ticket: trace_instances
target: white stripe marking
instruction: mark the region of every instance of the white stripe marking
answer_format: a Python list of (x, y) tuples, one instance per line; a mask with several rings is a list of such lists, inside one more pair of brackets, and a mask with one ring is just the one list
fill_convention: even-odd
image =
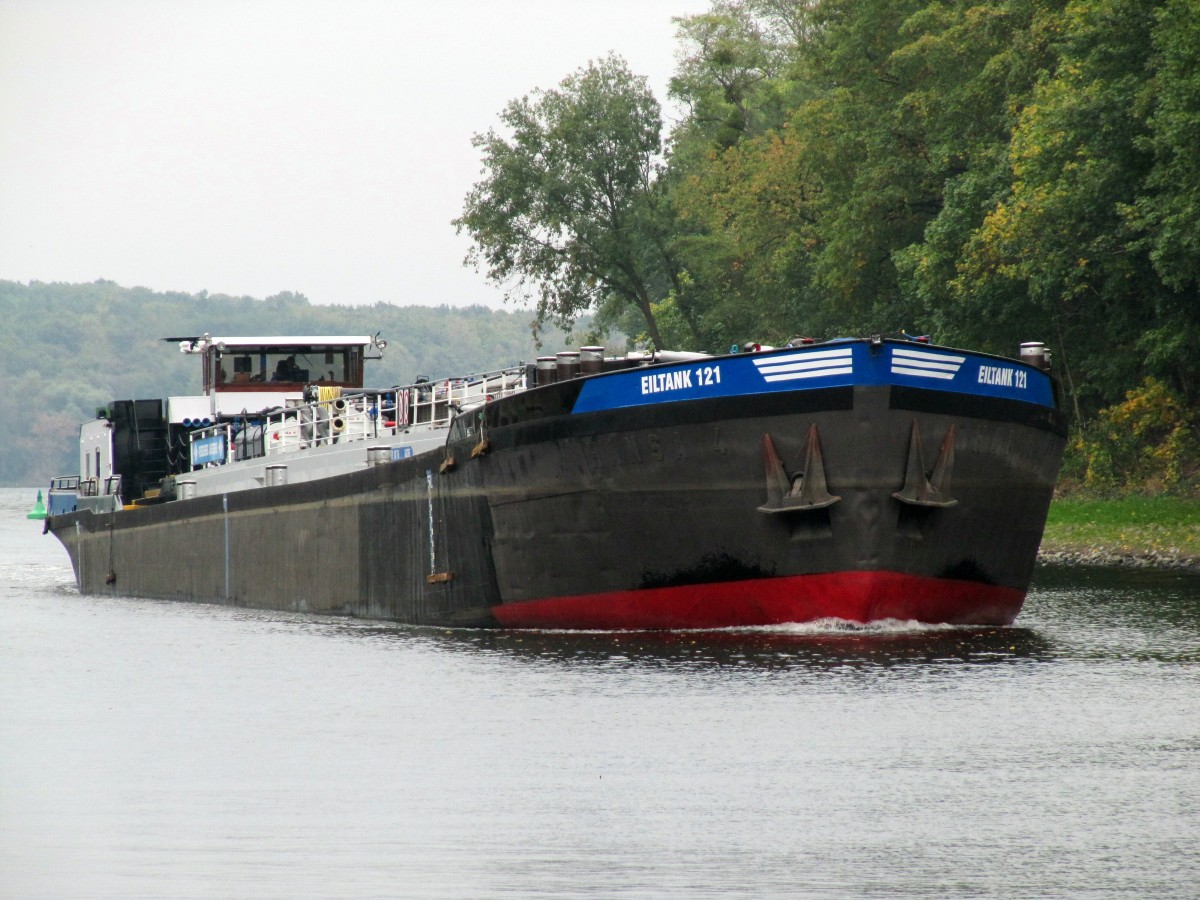
[(893, 374), (902, 374), (926, 378), (945, 379), (953, 379), (957, 370), (950, 372), (911, 368), (894, 364), (891, 370)]
[(851, 349), (845, 349), (801, 352), (762, 358), (752, 360), (757, 367), (762, 367), (789, 363), (804, 360), (822, 360), (826, 361), (839, 360), (846, 360), (851, 358)]
[(765, 381), (770, 382), (812, 378), (846, 374), (851, 374), (853, 370), (851, 365), (842, 367), (833, 367), (795, 372), (784, 374), (764, 375)]
[(900, 348), (893, 348), (893, 356), (897, 356), (906, 357), (910, 359), (921, 359), (931, 361), (947, 361), (956, 363), (960, 365), (965, 361), (966, 357), (928, 352), (911, 350)]
[(794, 371), (799, 371), (826, 368), (833, 366), (845, 365), (850, 363), (850, 358), (837, 358), (839, 359), (787, 362), (774, 365), (760, 367), (760, 372), (765, 375)]
[(953, 379), (967, 357), (901, 348), (892, 348), (891, 373), (923, 378), (949, 380)]
[(921, 360), (897, 359), (892, 362), (893, 370), (901, 366), (920, 369), (935, 370), (957, 372), (962, 364), (927, 361)]

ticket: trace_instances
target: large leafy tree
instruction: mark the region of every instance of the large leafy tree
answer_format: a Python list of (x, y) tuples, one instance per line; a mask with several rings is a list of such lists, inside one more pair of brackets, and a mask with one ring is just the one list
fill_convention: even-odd
[(1007, 153), (1009, 185), (994, 201), (961, 250), (950, 291), (965, 304), (989, 299), (992, 313), (1002, 310), (1009, 321), (1040, 322), (1051, 327), (1080, 412), (1085, 416), (1136, 384), (1148, 355), (1114, 352), (1114, 338), (1127, 347), (1136, 344), (1140, 333), (1157, 326), (1156, 299), (1165, 291), (1144, 253), (1137, 250), (1123, 212), (1135, 203), (1150, 168), (1144, 117), (1140, 111), (1152, 46), (1153, 0), (1096, 0), (1069, 5), (1058, 19), (1059, 35), (1054, 70), (1036, 83), (1015, 123)]
[(1015, 341), (1038, 336), (1052, 340), (1046, 314), (1033, 303), (1025, 286), (998, 269), (974, 281), (963, 277), (963, 266), (989, 212), (1008, 197), (1014, 181), (1010, 155), (1013, 133), (1032, 100), (1036, 85), (1046, 80), (1056, 66), (1063, 37), (1061, 4), (1055, 0), (1008, 0), (983, 7), (968, 2), (926, 8), (906, 22), (907, 44), (896, 53), (897, 62), (912, 80), (903, 102), (923, 132), (933, 176), (941, 184), (939, 206), (920, 238), (894, 254), (901, 293), (914, 301), (923, 326), (949, 341), (966, 343), (996, 352), (1010, 352)]
[(539, 90), (509, 103), (500, 116), (505, 133), (490, 130), (473, 141), (483, 154), (484, 178), (466, 195), (463, 213), (453, 224), (475, 242), (466, 261), (485, 271), (489, 280), (506, 287), (509, 296), (536, 298), (539, 319), (568, 324), (585, 311), (602, 307), (609, 313), (631, 305), (641, 313), (650, 339), (658, 346), (663, 345), (652, 304), (667, 293), (676, 274), (665, 237), (670, 217), (663, 214), (664, 197), (657, 181), (661, 150), (661, 111), (644, 78), (632, 74), (623, 60), (612, 55), (576, 71), (553, 90)]
[(1149, 80), (1141, 96), (1147, 115), (1148, 134), (1140, 144), (1152, 153), (1152, 166), (1137, 201), (1124, 209), (1135, 235), (1134, 248), (1148, 253), (1152, 267), (1164, 287), (1153, 296), (1154, 325), (1143, 332), (1139, 344), (1148, 362), (1193, 401), (1200, 399), (1200, 355), (1194, 350), (1200, 342), (1200, 6), (1192, 0), (1170, 0), (1155, 7)]
[(812, 92), (809, 83), (794, 77), (798, 48), (810, 37), (809, 2), (800, 0), (716, 0), (710, 12), (676, 19), (681, 49), (676, 77), (671, 82), (671, 94), (688, 112), (672, 133), (668, 182), (677, 216), (674, 246), (682, 271), (681, 288), (671, 299), (693, 326), (698, 345), (716, 351), (750, 338), (779, 339), (813, 323), (802, 311), (810, 278), (807, 255), (815, 235), (812, 218), (817, 188), (804, 148), (785, 130), (790, 111)]
[(670, 88), (672, 97), (686, 105), (689, 114), (674, 136), (677, 153), (680, 147), (732, 146), (744, 137), (781, 123), (787, 112), (786, 79), (781, 77), (787, 67), (792, 45), (792, 26), (799, 27), (798, 23), (780, 18), (765, 0), (716, 0), (709, 12), (674, 19), (682, 49)]
[[(719, 274), (731, 290), (713, 301), (719, 308), (756, 309), (759, 329), (778, 336), (800, 330), (818, 333), (876, 330), (912, 325), (896, 283), (893, 254), (917, 240), (940, 204), (939, 162), (931, 161), (924, 119), (904, 98), (930, 79), (925, 71), (895, 55), (907, 44), (906, 21), (922, 8), (918, 0), (792, 0), (729, 0), (715, 4), (712, 15), (690, 19), (680, 33), (692, 50), (672, 88), (692, 99), (693, 116), (718, 108), (721, 99), (736, 112), (723, 128), (691, 126), (677, 130), (673, 163), (685, 165), (677, 206), (690, 225), (698, 222), (709, 243), (721, 248), (730, 265), (701, 277), (704, 262), (689, 254), (688, 268), (709, 284)], [(705, 154), (679, 146), (680, 139), (694, 145), (698, 133), (710, 136)]]

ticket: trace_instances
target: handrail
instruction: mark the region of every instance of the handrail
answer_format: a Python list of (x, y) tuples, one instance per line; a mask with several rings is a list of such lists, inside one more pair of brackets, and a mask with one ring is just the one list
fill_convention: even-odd
[(373, 440), (410, 431), (447, 430), (458, 410), (525, 390), (525, 368), (513, 367), (475, 375), (416, 383), (380, 390), (358, 389), (342, 391), (339, 396), (251, 415), (244, 415), (190, 432), (190, 443), (223, 436), (223, 457), (206, 460), (202, 465), (223, 465), (237, 460), (263, 458), (289, 452), (340, 443)]

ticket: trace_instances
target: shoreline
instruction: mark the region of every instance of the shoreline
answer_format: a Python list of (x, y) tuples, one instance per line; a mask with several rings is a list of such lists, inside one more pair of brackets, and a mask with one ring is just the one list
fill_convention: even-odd
[(1099, 499), (1071, 496), (1056, 497), (1050, 506), (1038, 555), (1038, 563), (1156, 569), (1165, 571), (1200, 572), (1200, 499), (1188, 497), (1131, 495), (1126, 497)]
[(1173, 548), (1167, 550), (1137, 549), (1125, 547), (1115, 547), (1072, 545), (1044, 541), (1038, 552), (1037, 561), (1039, 565), (1096, 566), (1131, 568), (1148, 568), (1200, 573), (1200, 557), (1190, 553), (1184, 553)]

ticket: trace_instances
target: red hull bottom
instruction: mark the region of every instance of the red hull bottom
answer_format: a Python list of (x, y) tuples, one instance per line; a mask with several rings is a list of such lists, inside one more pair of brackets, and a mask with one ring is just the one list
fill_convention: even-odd
[(1026, 591), (962, 580), (942, 579), (885, 571), (849, 571), (841, 572), (540, 599), (492, 607), (493, 616), (505, 627), (569, 629), (665, 629), (718, 628), (798, 623), (830, 618), (861, 622), (893, 620), (979, 625), (1008, 625), (1020, 611)]

